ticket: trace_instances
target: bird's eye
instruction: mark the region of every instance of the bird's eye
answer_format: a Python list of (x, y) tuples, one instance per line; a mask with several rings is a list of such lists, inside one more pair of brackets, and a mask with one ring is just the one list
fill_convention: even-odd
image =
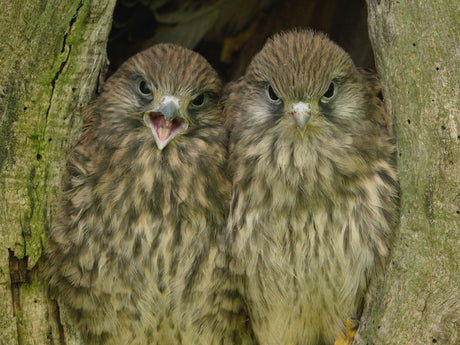
[(199, 94), (198, 96), (194, 98), (191, 102), (191, 105), (195, 107), (200, 107), (204, 104), (205, 100), (205, 95), (203, 94)]
[(333, 82), (331, 82), (327, 90), (323, 95), (321, 98), (321, 102), (326, 103), (330, 101), (333, 98), (335, 94), (335, 83)]
[(144, 80), (141, 80), (139, 83), (138, 88), (141, 94), (145, 96), (151, 95), (152, 91), (151, 90), (147, 84), (148, 83)]
[(275, 92), (270, 84), (269, 84), (267, 88), (267, 94), (270, 101), (271, 102), (276, 104), (280, 104), (281, 102), (281, 100)]

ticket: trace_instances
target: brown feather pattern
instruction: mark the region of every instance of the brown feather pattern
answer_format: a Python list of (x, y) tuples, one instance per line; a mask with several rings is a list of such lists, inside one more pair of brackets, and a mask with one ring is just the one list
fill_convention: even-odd
[[(217, 248), (216, 244), (227, 215), (230, 187), (226, 171), (228, 133), (223, 125), (222, 110), (219, 101), (222, 86), (217, 74), (201, 56), (189, 50), (168, 44), (153, 47), (131, 58), (106, 82), (104, 91), (84, 112), (84, 131), (68, 157), (61, 207), (48, 239), (46, 273), (50, 286), (70, 315), (72, 323), (78, 327), (86, 344), (219, 344), (223, 334), (204, 322), (206, 314), (215, 309), (211, 294), (216, 284), (214, 265)], [(142, 116), (161, 96), (170, 95), (187, 104), (198, 95), (207, 94), (206, 103), (198, 109), (188, 106), (185, 117), (190, 123), (188, 130), (177, 136), (161, 151), (157, 147), (150, 129), (143, 123)], [(147, 97), (139, 93), (139, 83), (142, 79), (153, 92)]]
[[(362, 301), (369, 281), (383, 266), (390, 253), (391, 242), (398, 222), (398, 188), (394, 139), (376, 122), (384, 108), (370, 82), (359, 73), (346, 53), (322, 34), (309, 31), (294, 31), (275, 35), (252, 61), (240, 86), (229, 100), (238, 100), (239, 107), (233, 103), (229, 105), (238, 115), (227, 115), (232, 124), (230, 165), (232, 169), (233, 187), (230, 214), (227, 227), (230, 259), (229, 269), (246, 303), (253, 329), (259, 343), (266, 345), (307, 345), (330, 344), (343, 332), (346, 318), (359, 316)], [(285, 110), (295, 102), (318, 102), (318, 114), (313, 114), (304, 128), (299, 128)], [(335, 95), (325, 102), (323, 96), (333, 82)], [(268, 87), (272, 88), (282, 103), (271, 102)]]

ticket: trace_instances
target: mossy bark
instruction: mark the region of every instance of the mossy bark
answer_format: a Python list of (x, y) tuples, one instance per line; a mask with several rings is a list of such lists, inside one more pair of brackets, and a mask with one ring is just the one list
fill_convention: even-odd
[(398, 165), (401, 187), (401, 225), (386, 274), (377, 281), (368, 301), (360, 331), (355, 344), (460, 344), (460, 248), (459, 244), (460, 218), (460, 166), (459, 113), (459, 76), (460, 66), (458, 2), (454, 0), (442, 1), (411, 1), (367, 0), (368, 7), (370, 36), (376, 59), (376, 65), (384, 86), (384, 95), (398, 143)]
[(86, 1), (80, 0), (32, 0), (22, 1), (0, 0), (0, 217), (0, 344), (64, 344), (65, 336), (55, 303), (47, 298), (38, 275), (45, 234), (51, 223), (57, 200), (61, 174), (65, 161), (65, 155), (78, 133), (80, 126), (79, 108), (86, 104), (92, 96), (98, 84), (98, 79), (106, 66), (106, 43), (110, 28), (115, 0)]

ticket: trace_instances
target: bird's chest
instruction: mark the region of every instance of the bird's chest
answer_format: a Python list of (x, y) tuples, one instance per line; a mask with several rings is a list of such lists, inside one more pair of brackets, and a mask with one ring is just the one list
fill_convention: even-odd
[[(345, 211), (333, 208), (328, 210), (324, 207), (314, 207), (307, 209), (294, 205), (289, 209), (285, 208), (279, 211), (274, 208), (269, 208), (271, 212), (256, 220), (250, 220), (251, 224), (241, 230), (244, 234), (240, 234), (239, 239), (244, 236), (245, 243), (236, 243), (241, 249), (240, 254), (234, 257), (246, 262), (245, 270), (248, 279), (255, 278), (264, 280), (279, 287), (279, 296), (290, 296), (294, 297), (299, 291), (294, 290), (299, 289), (307, 293), (306, 289), (313, 291), (327, 286), (332, 275), (347, 275), (348, 265), (352, 258), (348, 258), (345, 248), (348, 225), (349, 220)], [(293, 291), (284, 291), (284, 287), (290, 287)]]
[[(214, 172), (210, 177), (204, 174), (193, 164), (186, 169), (178, 163), (168, 162), (150, 162), (148, 156), (141, 160), (135, 160), (130, 163), (115, 165), (106, 171), (95, 176), (76, 188), (72, 198), (72, 204), (78, 207), (73, 215), (75, 224), (75, 246), (74, 264), (82, 273), (85, 284), (91, 284), (91, 293), (95, 299), (104, 299), (107, 308), (116, 312), (119, 318), (129, 324), (150, 325), (154, 329), (165, 329), (165, 334), (173, 334), (179, 325), (186, 328), (198, 310), (204, 310), (214, 263), (216, 234), (222, 229), (229, 186), (221, 174), (211, 165), (202, 168)], [(215, 185), (215, 189), (206, 188), (207, 183)], [(224, 182), (218, 184), (219, 179)]]
[[(107, 272), (109, 275), (112, 271), (121, 278), (120, 271), (132, 272), (132, 277), (144, 282), (154, 282), (160, 291), (171, 285), (171, 281), (185, 279), (186, 275), (210, 247), (213, 237), (209, 229), (215, 229), (216, 225), (209, 222), (204, 209), (191, 207), (185, 212), (180, 212), (180, 206), (176, 206), (176, 212), (165, 213), (163, 209), (153, 207), (152, 210), (132, 208), (119, 219), (112, 218), (110, 224), (105, 227), (106, 237), (100, 248), (101, 257), (105, 264), (101, 266), (101, 273)], [(189, 212), (194, 213), (194, 218), (189, 217)]]
[[(320, 329), (328, 322), (337, 323), (337, 320), (329, 320), (328, 316), (334, 314), (334, 308), (340, 305), (344, 312), (354, 313), (355, 297), (357, 293), (364, 285), (363, 273), (369, 266), (368, 248), (352, 245), (359, 237), (359, 230), (353, 222), (353, 213), (358, 206), (357, 201), (342, 199), (333, 201), (328, 198), (299, 192), (304, 187), (287, 185), (281, 181), (273, 181), (267, 184), (272, 190), (273, 198), (260, 196), (260, 203), (251, 203), (250, 199), (244, 198), (247, 202), (244, 210), (235, 210), (244, 214), (245, 220), (236, 235), (234, 250), (235, 270), (242, 273), (244, 285), (241, 289), (250, 307), (252, 319), (257, 323), (270, 322), (266, 325), (267, 345), (280, 334), (301, 334), (306, 329)], [(313, 338), (317, 335), (309, 334)]]
[[(148, 324), (157, 329), (167, 328), (166, 334), (170, 334), (169, 322), (176, 323), (179, 316), (187, 325), (190, 321), (193, 312), (205, 306), (205, 292), (210, 290), (211, 264), (214, 260), (215, 252), (211, 236), (205, 234), (211, 227), (204, 214), (197, 211), (193, 221), (176, 213), (172, 217), (156, 216), (148, 212), (139, 212), (138, 216), (130, 220), (129, 224), (123, 233), (113, 234), (105, 248), (100, 248), (98, 277), (94, 282), (96, 288), (95, 293), (109, 294), (112, 307), (128, 319), (136, 317), (144, 324)], [(154, 314), (159, 318), (151, 319)]]
[[(209, 217), (210, 211), (203, 194), (204, 189), (201, 183), (189, 184), (164, 172), (154, 172), (140, 169), (130, 174), (121, 175), (117, 178), (101, 178), (93, 193), (95, 207), (90, 208), (88, 216), (84, 220), (88, 229), (88, 241), (94, 243), (94, 252), (98, 262), (98, 280), (94, 283), (100, 285), (101, 292), (108, 290), (112, 294), (127, 292), (126, 286), (136, 293), (139, 300), (146, 299), (143, 303), (161, 304), (162, 299), (167, 305), (169, 300), (184, 295), (192, 282), (193, 274), (201, 272), (201, 267), (209, 257), (209, 251), (217, 229), (223, 225), (214, 220), (220, 216)], [(96, 202), (102, 203), (103, 207), (97, 207)], [(107, 286), (106, 281), (114, 282)]]

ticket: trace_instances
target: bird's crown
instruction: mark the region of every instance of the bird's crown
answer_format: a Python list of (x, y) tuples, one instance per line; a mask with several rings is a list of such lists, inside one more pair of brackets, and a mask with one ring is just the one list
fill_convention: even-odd
[(351, 59), (345, 51), (332, 41), (324, 34), (308, 30), (295, 30), (277, 34), (268, 41), (262, 50), (255, 56), (246, 73), (247, 81), (251, 83), (258, 83), (265, 82), (270, 84), (280, 97), (288, 99), (296, 99), (315, 98), (325, 93), (332, 79), (356, 77), (356, 70)]

